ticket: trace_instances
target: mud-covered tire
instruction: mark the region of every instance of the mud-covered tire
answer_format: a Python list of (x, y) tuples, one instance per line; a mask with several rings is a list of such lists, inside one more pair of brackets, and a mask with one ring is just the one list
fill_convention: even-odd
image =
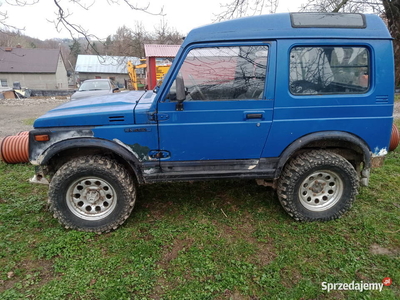
[(358, 192), (359, 184), (359, 179), (354, 168), (346, 159), (339, 155), (325, 150), (315, 150), (301, 154), (287, 163), (279, 179), (277, 192), (280, 203), (290, 216), (299, 221), (327, 221), (339, 218), (350, 209)]
[(55, 174), (50, 182), (49, 191), (49, 197), (50, 209), (61, 224), (68, 228), (83, 231), (101, 233), (107, 232), (114, 229), (123, 224), (130, 214), (134, 206), (136, 198), (136, 188), (132, 177), (123, 166), (119, 164), (112, 159), (100, 156), (85, 156), (72, 159), (63, 165)]

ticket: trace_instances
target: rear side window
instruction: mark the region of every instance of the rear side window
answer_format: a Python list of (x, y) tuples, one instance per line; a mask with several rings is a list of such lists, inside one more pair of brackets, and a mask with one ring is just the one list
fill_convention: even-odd
[(370, 82), (370, 65), (369, 52), (366, 47), (295, 47), (291, 50), (290, 57), (290, 82), (289, 86), (291, 94), (298, 95), (323, 94), (342, 94), (365, 93), (369, 90)]

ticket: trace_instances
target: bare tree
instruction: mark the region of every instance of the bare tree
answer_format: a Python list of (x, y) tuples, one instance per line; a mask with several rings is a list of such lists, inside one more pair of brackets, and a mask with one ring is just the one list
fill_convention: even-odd
[(387, 20), (388, 27), (391, 34), (394, 39), (394, 48), (396, 68), (396, 86), (400, 86), (400, 0), (384, 0), (382, 2), (384, 9), (384, 15)]
[[(65, 29), (74, 40), (78, 37), (82, 37), (87, 41), (86, 45), (90, 48), (92, 52), (98, 52), (94, 46), (92, 40), (100, 40), (99, 38), (92, 34), (86, 29), (79, 24), (72, 22), (73, 10), (77, 8), (88, 10), (96, 3), (96, 0), (68, 0), (68, 4), (69, 8), (66, 8), (66, 1), (58, 0), (53, 0), (55, 11), (54, 19), (48, 21), (53, 23), (57, 31), (61, 31), (61, 29)], [(133, 10), (142, 12), (147, 14), (164, 16), (162, 6), (159, 11), (151, 11), (149, 2), (142, 5), (137, 4), (133, 4), (133, 0), (106, 0), (109, 5), (117, 5), (122, 4), (126, 7)], [(23, 30), (23, 28), (18, 28), (8, 23), (8, 16), (7, 11), (1, 10), (0, 13), (0, 25), (4, 31), (19, 30)], [(38, 4), (39, 0), (6, 0), (6, 3), (13, 6), (25, 6)], [(101, 2), (105, 0), (97, 0)]]
[(142, 23), (140, 22), (136, 22), (132, 32), (134, 49), (133, 50), (132, 56), (135, 56), (141, 58), (145, 56), (144, 45), (144, 44), (149, 43), (152, 39), (152, 38), (151, 34), (146, 31)]
[(387, 22), (388, 28), (394, 40), (394, 48), (396, 68), (396, 86), (400, 86), (400, 0), (308, 0), (301, 8), (302, 11), (338, 12), (372, 12), (380, 15)]
[[(362, 12), (374, 12), (379, 13), (381, 10), (379, 0), (355, 0), (357, 1), (351, 0), (309, 0), (301, 5), (300, 4), (300, 10), (303, 11), (333, 12), (353, 13)], [(374, 5), (370, 5), (373, 3)]]
[(171, 45), (181, 44), (183, 39), (183, 35), (176, 30), (169, 27), (167, 21), (163, 18), (160, 22), (158, 27), (155, 28), (155, 42), (162, 44), (173, 44)]
[(0, 34), (0, 47), (15, 47), (18, 45), (25, 47), (29, 44), (23, 36), (20, 31), (16, 30), (11, 30), (9, 31), (2, 31)]
[[(78, 34), (82, 36), (90, 36), (90, 33), (81, 26), (70, 21), (73, 14), (73, 10), (76, 8), (80, 8), (88, 11), (96, 2), (96, 0), (68, 0), (69, 9), (65, 7), (65, 1), (59, 0), (53, 0), (55, 11), (55, 20), (48, 20), (53, 23), (58, 31), (64, 28), (72, 35)], [(143, 5), (133, 4), (131, 0), (106, 0), (109, 5), (118, 5), (122, 3), (130, 9), (153, 15), (164, 15), (162, 6), (159, 11), (155, 12), (150, 10), (150, 4), (146, 3)], [(40, 0), (6, 0), (6, 4), (13, 6), (28, 6), (37, 4)], [(0, 13), (0, 25), (4, 28), (17, 28), (7, 23), (8, 15), (7, 11), (1, 10)], [(105, 0), (98, 0), (103, 1)]]
[(229, 3), (220, 5), (223, 10), (220, 14), (215, 15), (215, 21), (219, 21), (232, 19), (246, 16), (257, 15), (264, 13), (275, 13), (279, 3), (279, 0), (232, 0)]
[(109, 54), (116, 56), (128, 56), (132, 55), (133, 51), (132, 46), (133, 48), (133, 38), (132, 31), (128, 28), (125, 26), (123, 26), (118, 28), (116, 33), (112, 38), (112, 43), (110, 49), (111, 50)]
[[(8, 23), (7, 21), (8, 19), (8, 12), (1, 9), (0, 14), (0, 32), (4, 32), (19, 31), (23, 30), (23, 29)], [(39, 0), (6, 0), (6, 3), (13, 6), (26, 6), (33, 5), (39, 2)], [(2, 5), (1, 1), (0, 3), (0, 7)]]
[(119, 28), (115, 34), (110, 36), (104, 41), (102, 45), (97, 45), (98, 52), (102, 55), (119, 56), (128, 56), (143, 57), (145, 56), (144, 49), (144, 44), (156, 43), (163, 44), (181, 44), (183, 35), (177, 31), (168, 27), (167, 22), (163, 21), (155, 29), (155, 33), (148, 33), (141, 22), (136, 22), (133, 29), (123, 26)]

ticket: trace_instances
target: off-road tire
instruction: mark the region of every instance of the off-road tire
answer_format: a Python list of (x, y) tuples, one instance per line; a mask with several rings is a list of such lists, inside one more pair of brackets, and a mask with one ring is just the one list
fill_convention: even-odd
[(63, 165), (55, 174), (50, 182), (49, 191), (49, 197), (50, 209), (61, 224), (68, 228), (81, 231), (101, 233), (108, 232), (122, 225), (129, 216), (134, 206), (136, 198), (136, 188), (132, 177), (123, 166), (119, 164), (112, 159), (100, 156), (85, 156), (72, 159)]
[(309, 152), (301, 154), (293, 159), (285, 166), (278, 183), (277, 193), (280, 203), (288, 214), (296, 220), (301, 221), (327, 221), (339, 218), (350, 209), (358, 192), (359, 184), (359, 179), (354, 168), (346, 159), (339, 155), (325, 150), (313, 150)]

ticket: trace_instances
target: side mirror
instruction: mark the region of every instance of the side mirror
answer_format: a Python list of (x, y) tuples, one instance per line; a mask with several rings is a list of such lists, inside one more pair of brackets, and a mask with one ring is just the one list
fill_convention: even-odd
[(119, 92), (119, 88), (117, 87), (113, 89), (112, 92), (114, 93)]
[(176, 105), (176, 110), (178, 111), (182, 111), (183, 109), (183, 102), (186, 98), (186, 94), (184, 82), (182, 75), (178, 74), (175, 80), (176, 86), (176, 99), (178, 102)]

